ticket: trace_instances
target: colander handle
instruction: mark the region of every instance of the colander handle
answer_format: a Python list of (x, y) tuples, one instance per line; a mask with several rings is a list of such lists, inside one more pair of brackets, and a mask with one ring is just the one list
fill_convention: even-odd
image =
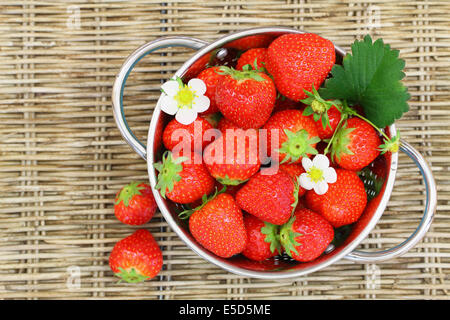
[(404, 254), (417, 244), (425, 235), (429, 229), (433, 219), (437, 203), (437, 193), (435, 181), (430, 168), (426, 161), (418, 151), (405, 141), (402, 141), (400, 149), (408, 155), (415, 163), (419, 168), (424, 180), (426, 189), (426, 198), (425, 211), (418, 227), (410, 237), (400, 244), (390, 249), (373, 252), (367, 252), (356, 250), (345, 256), (346, 259), (361, 263), (372, 263), (392, 259), (400, 256)]
[(139, 155), (145, 160), (147, 156), (146, 146), (140, 141), (137, 138), (130, 129), (126, 120), (123, 108), (123, 93), (127, 78), (134, 67), (144, 56), (156, 50), (163, 48), (179, 46), (180, 47), (185, 47), (197, 50), (207, 45), (207, 42), (199, 39), (188, 37), (163, 37), (145, 44), (134, 51), (125, 61), (116, 77), (112, 90), (112, 101), (114, 117), (121, 134), (125, 140), (135, 151)]

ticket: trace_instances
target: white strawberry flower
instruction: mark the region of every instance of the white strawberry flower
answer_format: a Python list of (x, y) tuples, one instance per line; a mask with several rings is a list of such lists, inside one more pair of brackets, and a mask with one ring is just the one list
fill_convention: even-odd
[(187, 85), (182, 82), (181, 78), (177, 77), (176, 79), (172, 79), (164, 83), (161, 88), (164, 95), (161, 100), (160, 104), (161, 110), (171, 115), (175, 115), (176, 120), (182, 124), (186, 125), (192, 123), (197, 117), (198, 113), (204, 112), (209, 108), (210, 102), (209, 98), (204, 95), (206, 91), (206, 84), (200, 79), (195, 78), (190, 80)]
[(299, 183), (304, 189), (309, 190), (314, 189), (316, 194), (321, 195), (325, 194), (328, 190), (328, 184), (335, 183), (337, 179), (337, 175), (335, 169), (329, 166), (330, 165), (328, 157), (322, 154), (317, 154), (313, 160), (306, 157), (302, 157), (302, 165), (306, 172), (301, 174), (299, 178)]

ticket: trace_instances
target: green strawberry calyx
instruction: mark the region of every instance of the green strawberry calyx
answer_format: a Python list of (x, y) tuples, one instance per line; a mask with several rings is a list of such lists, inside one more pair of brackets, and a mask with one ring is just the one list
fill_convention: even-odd
[(154, 164), (154, 168), (159, 172), (157, 180), (156, 189), (160, 190), (160, 194), (164, 199), (166, 192), (170, 192), (173, 190), (175, 182), (181, 181), (181, 177), (179, 174), (183, 169), (182, 163), (189, 158), (183, 157), (177, 157), (175, 160), (172, 156), (172, 154), (170, 151), (166, 151), (162, 157), (162, 161)]
[(308, 116), (313, 115), (313, 119), (317, 122), (321, 119), (322, 125), (324, 130), (328, 125), (331, 129), (331, 125), (329, 120), (328, 111), (333, 105), (341, 112), (341, 100), (335, 100), (329, 101), (323, 99), (313, 85), (312, 88), (312, 92), (305, 90), (304, 91), (308, 96), (308, 98), (299, 101), (307, 105), (303, 111), (303, 116)]
[(319, 142), (320, 138), (316, 136), (309, 138), (309, 134), (304, 128), (295, 133), (285, 129), (284, 132), (287, 136), (287, 140), (282, 144), (280, 149), (278, 150), (280, 154), (285, 154), (285, 156), (281, 163), (284, 163), (290, 160), (291, 164), (292, 163), (296, 162), (300, 157), (304, 157), (310, 154), (316, 155), (319, 152), (312, 146)]
[(144, 275), (139, 272), (134, 268), (127, 269), (127, 270), (120, 267), (118, 268), (121, 272), (115, 273), (115, 275), (120, 278), (119, 283), (123, 281), (130, 283), (137, 283), (142, 282), (150, 278), (150, 277)]
[(295, 216), (294, 216), (285, 224), (281, 227), (280, 233), (279, 238), (280, 236), (280, 242), (286, 253), (291, 257), (292, 257), (292, 252), (298, 254), (296, 247), (301, 246), (301, 243), (297, 242), (296, 239), (298, 236), (302, 236), (302, 234), (297, 232), (294, 232), (292, 228), (295, 220)]
[(281, 252), (281, 248), (279, 232), (279, 226), (266, 222), (264, 222), (265, 226), (260, 229), (261, 233), (266, 235), (265, 239), (264, 240), (265, 242), (270, 243), (270, 249), (273, 254), (276, 251)]
[(121, 202), (123, 202), (124, 206), (127, 207), (129, 206), (129, 202), (134, 196), (138, 195), (142, 195), (140, 191), (140, 190), (145, 189), (145, 186), (138, 186), (144, 183), (142, 182), (132, 182), (122, 188), (116, 200), (115, 204), (117, 205)]
[(217, 196), (220, 194), (224, 193), (226, 190), (226, 186), (225, 186), (219, 191), (216, 186), (216, 188), (214, 194), (213, 194), (208, 197), (209, 196), (205, 193), (202, 197), (202, 204), (194, 208), (185, 210), (179, 213), (179, 218), (183, 220), (188, 218), (195, 212), (202, 209), (203, 207)]
[(236, 69), (225, 66), (223, 66), (219, 67), (219, 71), (216, 72), (223, 75), (229, 75), (234, 79), (238, 81), (242, 80), (251, 79), (252, 79), (259, 82), (267, 80), (265, 78), (260, 75), (261, 71), (260, 69), (254, 70), (253, 70), (248, 66), (250, 65), (245, 65), (242, 71), (236, 70)]
[(330, 142), (331, 144), (331, 156), (333, 160), (336, 157), (339, 161), (342, 155), (342, 154), (346, 154), (353, 155), (353, 153), (348, 147), (351, 143), (351, 138), (350, 136), (351, 132), (355, 130), (355, 128), (347, 128), (347, 121), (340, 128), (336, 129), (335, 135)]
[(226, 177), (217, 177), (216, 180), (222, 184), (225, 185), (234, 185), (232, 186), (238, 185), (247, 181), (249, 180), (247, 179), (243, 180), (237, 179), (232, 179), (227, 175), (224, 176)]

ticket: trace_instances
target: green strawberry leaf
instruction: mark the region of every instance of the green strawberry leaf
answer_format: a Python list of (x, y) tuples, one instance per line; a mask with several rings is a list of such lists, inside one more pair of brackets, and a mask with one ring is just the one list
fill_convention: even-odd
[(351, 47), (352, 54), (347, 54), (343, 60), (343, 65), (334, 65), (331, 71), (332, 77), (325, 82), (325, 87), (320, 89), (321, 96), (325, 99), (345, 99), (350, 103), (354, 105), (358, 104), (361, 105), (367, 118), (377, 126), (381, 128), (390, 125), (404, 113), (409, 110), (408, 101), (410, 97), (405, 86), (401, 82), (405, 75), (403, 71), (405, 64), (404, 60), (399, 58), (399, 51), (391, 49), (389, 45), (384, 43), (381, 38), (372, 43), (372, 38), (368, 35), (361, 41), (356, 40)]

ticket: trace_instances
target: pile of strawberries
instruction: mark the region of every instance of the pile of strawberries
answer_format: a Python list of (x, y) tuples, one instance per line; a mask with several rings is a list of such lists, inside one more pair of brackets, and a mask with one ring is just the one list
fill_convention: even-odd
[[(335, 49), (332, 42), (315, 34), (287, 34), (274, 38), (263, 34), (254, 39), (236, 40), (231, 46), (240, 50), (241, 54), (234, 65), (207, 67), (196, 76), (206, 84), (206, 95), (210, 100), (209, 109), (187, 126), (172, 119), (163, 130), (162, 141), (166, 149), (160, 162), (154, 165), (158, 173), (157, 188), (163, 197), (186, 207), (179, 217), (187, 220), (191, 234), (202, 246), (220, 257), (227, 258), (240, 254), (252, 260), (261, 261), (285, 252), (295, 260), (303, 262), (314, 260), (324, 252), (334, 238), (334, 229), (357, 221), (366, 207), (367, 197), (364, 186), (357, 173), (372, 162), (380, 153), (380, 138), (378, 132), (369, 124), (356, 115), (362, 111), (336, 101), (322, 99), (317, 91), (329, 74), (335, 62)], [(313, 159), (316, 154), (325, 154), (331, 167), (335, 169), (336, 181), (329, 184), (326, 193), (318, 194), (313, 190), (306, 190), (299, 184), (299, 177), (306, 171), (301, 162), (304, 157)], [(193, 138), (190, 148), (175, 152), (180, 139), (172, 134), (181, 128)], [(212, 128), (220, 130), (220, 136), (209, 140), (206, 133)], [(308, 173), (313, 180), (321, 180), (312, 167)], [(194, 128), (201, 128), (200, 142), (194, 143), (198, 136)], [(262, 141), (261, 131), (266, 133), (265, 145)], [(261, 151), (262, 145), (267, 150), (267, 156)], [(246, 143), (238, 145), (239, 138)], [(221, 155), (217, 150), (225, 150)]]
[[(241, 254), (256, 264), (283, 253), (300, 262), (312, 261), (323, 254), (338, 234), (335, 229), (357, 222), (368, 203), (365, 187), (358, 174), (383, 153), (398, 150), (398, 136), (392, 140), (364, 116), (364, 109), (355, 103), (349, 106), (346, 100), (324, 99), (318, 94), (336, 61), (334, 44), (315, 34), (287, 34), (279, 36), (257, 35), (234, 41), (226, 45), (227, 51), (239, 53), (236, 57), (228, 60), (210, 59), (211, 65), (188, 76), (196, 76), (196, 84), (209, 100), (209, 107), (185, 125), (173, 118), (155, 134), (166, 148), (161, 154), (161, 161), (153, 165), (158, 173), (156, 188), (163, 197), (177, 204), (175, 208), (180, 208), (179, 217), (188, 223), (191, 234), (203, 247), (220, 257), (227, 258)], [(117, 276), (128, 282), (138, 282), (155, 277), (163, 267), (162, 252), (148, 230), (141, 229), (116, 244), (110, 255), (110, 266)], [(131, 225), (141, 225), (150, 221), (157, 207), (148, 184), (134, 182), (121, 189), (116, 195), (115, 214), (121, 222)], [(171, 85), (180, 88), (180, 94), (170, 96), (185, 105), (168, 105), (169, 114), (173, 115), (176, 109), (191, 108), (196, 92), (190, 92), (178, 77)], [(380, 42), (372, 45), (371, 39), (366, 37), (364, 41), (355, 45), (366, 46), (358, 52), (376, 52)], [(362, 59), (355, 59), (355, 65), (364, 64), (357, 72), (364, 77), (367, 70)], [(390, 121), (405, 111), (399, 106), (392, 112)], [(406, 95), (398, 85), (397, 93), (406, 99)], [(397, 58), (395, 53), (385, 59)], [(383, 145), (379, 135), (385, 137)], [(354, 74), (354, 69), (345, 71)], [(390, 79), (393, 84), (399, 79)]]

